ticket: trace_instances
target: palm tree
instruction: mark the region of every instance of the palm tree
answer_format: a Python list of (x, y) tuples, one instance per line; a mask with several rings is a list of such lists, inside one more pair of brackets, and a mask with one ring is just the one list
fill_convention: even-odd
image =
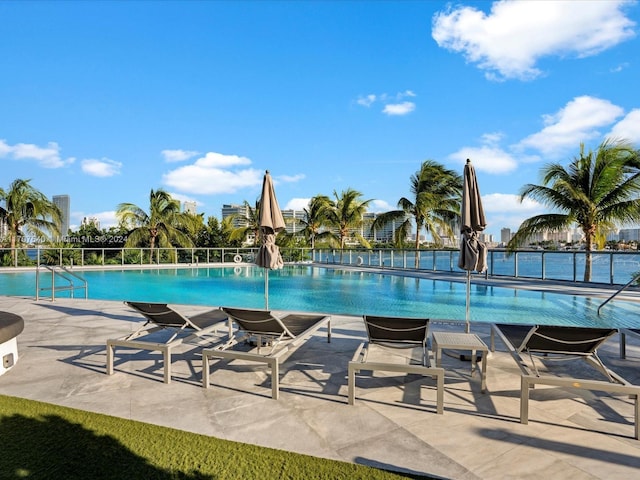
[(189, 235), (183, 231), (194, 231), (195, 216), (180, 212), (180, 205), (178, 201), (172, 198), (170, 194), (160, 189), (155, 191), (151, 189), (149, 213), (145, 212), (142, 208), (130, 203), (119, 204), (116, 215), (121, 223), (131, 229), (126, 240), (125, 247), (150, 246), (150, 264), (153, 260), (153, 253), (155, 248), (170, 248), (175, 246), (186, 247), (193, 247), (193, 242)]
[(252, 235), (256, 242), (259, 238), (260, 228), (260, 218), (259, 214), (260, 210), (260, 201), (256, 200), (254, 207), (251, 207), (249, 203), (245, 200), (243, 203), (245, 207), (246, 215), (234, 215), (227, 217), (234, 221), (238, 219), (244, 224), (244, 226), (236, 227), (231, 234), (229, 238), (231, 240), (239, 240), (244, 241)]
[[(360, 200), (361, 193), (350, 188), (339, 195), (334, 189), (334, 193), (335, 200), (331, 200), (325, 212), (327, 224), (337, 230), (337, 235), (331, 232), (327, 236), (339, 245), (339, 249), (343, 250), (345, 246), (346, 240), (350, 237), (352, 232), (362, 226), (363, 222), (363, 216), (372, 200)], [(355, 232), (355, 237), (360, 243), (368, 248), (368, 242), (359, 234)]]
[(0, 200), (6, 201), (6, 210), (2, 212), (7, 228), (8, 242), (12, 252), (14, 264), (18, 261), (15, 248), (26, 243), (40, 243), (51, 236), (59, 238), (62, 216), (61, 210), (30, 184), (31, 180), (17, 179), (10, 186), (8, 190), (0, 189)]
[[(398, 210), (391, 211), (378, 215), (371, 228), (382, 228), (393, 221), (400, 222), (394, 233), (394, 242), (400, 247), (408, 236), (415, 222), (415, 250), (420, 248), (420, 232), (424, 229), (431, 235), (436, 246), (441, 247), (444, 242), (439, 232), (443, 232), (448, 236), (453, 237), (452, 222), (459, 216), (462, 186), (462, 176), (431, 160), (425, 160), (418, 171), (410, 177), (410, 183), (411, 199), (402, 196), (397, 204)], [(415, 268), (419, 267), (419, 258), (416, 254), (415, 261)]]
[(567, 169), (556, 163), (549, 164), (542, 169), (542, 185), (527, 184), (521, 189), (520, 200), (532, 198), (551, 208), (555, 213), (538, 215), (525, 220), (507, 246), (512, 251), (523, 245), (532, 235), (550, 231), (557, 231), (577, 225), (584, 235), (585, 247), (585, 261), (584, 282), (590, 281), (592, 269), (592, 245), (598, 235), (602, 235), (614, 225), (621, 226), (625, 224), (636, 223), (640, 220), (640, 158), (638, 153), (628, 141), (607, 139), (595, 151), (584, 152), (584, 144), (580, 144), (580, 155), (570, 163)]
[(301, 233), (308, 239), (312, 249), (315, 249), (315, 240), (322, 238), (330, 234), (330, 232), (320, 232), (321, 228), (327, 223), (327, 211), (331, 204), (330, 198), (324, 195), (317, 195), (310, 200), (308, 207), (303, 209), (304, 214), (304, 218), (299, 220), (299, 221), (303, 226)]

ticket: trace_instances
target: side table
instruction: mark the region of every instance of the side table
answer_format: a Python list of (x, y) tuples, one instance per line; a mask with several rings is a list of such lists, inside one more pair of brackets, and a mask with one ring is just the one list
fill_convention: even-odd
[(481, 381), (481, 390), (484, 394), (486, 390), (486, 376), (488, 348), (478, 335), (469, 333), (434, 331), (432, 333), (433, 349), (435, 353), (436, 367), (441, 367), (443, 349), (466, 350), (471, 350), (471, 372), (474, 373), (477, 368), (476, 352), (482, 352)]

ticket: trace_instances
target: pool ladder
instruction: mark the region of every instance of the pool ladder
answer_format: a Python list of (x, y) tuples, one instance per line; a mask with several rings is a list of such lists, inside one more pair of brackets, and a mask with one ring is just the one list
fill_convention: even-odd
[(638, 273), (626, 284), (621, 287), (603, 302), (600, 305), (597, 310), (597, 314), (600, 315), (600, 311), (603, 306), (605, 305), (620, 293), (626, 289), (628, 287), (637, 281), (640, 277), (640, 273)]
[[(36, 272), (36, 300), (39, 300), (41, 291), (51, 291), (51, 301), (54, 302), (56, 292), (63, 291), (69, 291), (71, 298), (74, 298), (74, 294), (75, 290), (84, 289), (84, 298), (88, 299), (88, 283), (84, 278), (64, 266), (60, 266), (38, 265)], [(51, 272), (51, 287), (40, 287), (40, 267), (43, 267)], [(64, 285), (60, 286), (56, 286), (56, 278), (60, 278), (68, 282)], [(73, 280), (79, 280), (81, 285), (76, 284)]]

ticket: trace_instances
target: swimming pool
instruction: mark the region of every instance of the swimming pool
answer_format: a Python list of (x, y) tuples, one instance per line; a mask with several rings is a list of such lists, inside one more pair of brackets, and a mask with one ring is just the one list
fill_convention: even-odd
[[(440, 319), (464, 320), (466, 283), (353, 270), (344, 270), (305, 265), (296, 265), (269, 272), (269, 307), (274, 310), (308, 311), (355, 315), (368, 314), (425, 317)], [(254, 266), (238, 266), (234, 267), (145, 269), (116, 269), (76, 271), (88, 281), (88, 295), (90, 299), (144, 301), (183, 304), (264, 308), (264, 269)], [(472, 284), (470, 316), (472, 322), (486, 322), (557, 324), (588, 326), (635, 327), (639, 326), (640, 303), (617, 300), (608, 304), (599, 317), (596, 311), (603, 299), (527, 290)], [(0, 273), (0, 295), (35, 296), (35, 272)], [(40, 287), (50, 285), (50, 275), (41, 274)], [(69, 292), (59, 292), (56, 297), (69, 297)], [(83, 291), (75, 297), (84, 296)]]

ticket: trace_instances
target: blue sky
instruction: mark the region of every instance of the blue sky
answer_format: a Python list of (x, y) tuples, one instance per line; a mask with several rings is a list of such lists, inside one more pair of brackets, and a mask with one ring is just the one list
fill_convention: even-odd
[(640, 146), (640, 9), (637, 1), (519, 1), (450, 3), (434, 1), (328, 1), (38, 2), (0, 0), (0, 187), (7, 189), (14, 179), (25, 178), (46, 195), (71, 195), (71, 225), (77, 227), (84, 216), (97, 216), (104, 228), (114, 224), (117, 204), (129, 201), (147, 210), (150, 190), (163, 188), (180, 200), (197, 201), (197, 211), (220, 218), (222, 204), (257, 200), (265, 170), (272, 172), (281, 208), (303, 208), (311, 196), (354, 188), (372, 201), (371, 211), (394, 210), (400, 197), (409, 196), (409, 180), (425, 159), (432, 159), (462, 173), (466, 157), (475, 165), (488, 222), (487, 232), (498, 236), (503, 226), (516, 230), (521, 221), (544, 210), (533, 202), (520, 203), (517, 195), (523, 184), (540, 182), (539, 170), (548, 162), (568, 163), (579, 151), (580, 142), (594, 149), (607, 137), (625, 138)]

